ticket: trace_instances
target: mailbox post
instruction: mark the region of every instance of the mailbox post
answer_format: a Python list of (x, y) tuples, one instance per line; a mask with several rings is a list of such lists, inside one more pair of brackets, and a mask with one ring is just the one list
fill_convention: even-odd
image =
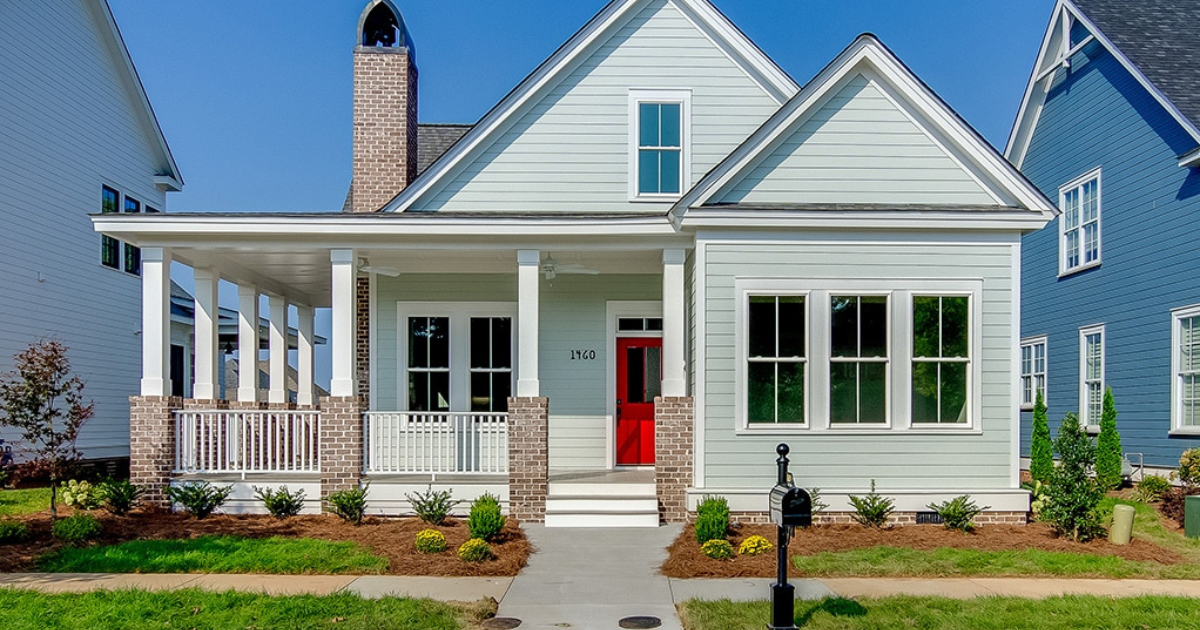
[(788, 583), (787, 576), (789, 559), (788, 546), (794, 526), (806, 527), (811, 525), (811, 497), (805, 489), (794, 487), (789, 481), (788, 468), (790, 447), (786, 444), (780, 444), (776, 450), (779, 456), (777, 460), (778, 472), (777, 483), (770, 493), (769, 506), (771, 519), (777, 526), (777, 582), (772, 585), (772, 620), (768, 630), (797, 630), (794, 621), (794, 586)]

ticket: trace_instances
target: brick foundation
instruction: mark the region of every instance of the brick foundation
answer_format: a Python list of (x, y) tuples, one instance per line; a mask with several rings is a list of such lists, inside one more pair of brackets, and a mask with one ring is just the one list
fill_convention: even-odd
[[(977, 526), (994, 525), (1024, 525), (1028, 523), (1028, 514), (1021, 512), (987, 512), (977, 516), (974, 521)], [(814, 525), (855, 524), (850, 512), (830, 512), (813, 517)], [(769, 513), (765, 512), (733, 512), (730, 516), (730, 521), (738, 521), (745, 524), (770, 524)], [(916, 525), (916, 512), (901, 512), (891, 514), (888, 524), (892, 526)], [(689, 518), (694, 521), (695, 513), (690, 513)]]
[(371, 350), (370, 327), (370, 278), (357, 278), (356, 286), (355, 335), (355, 349), (356, 353), (355, 362), (357, 393), (365, 400), (370, 400), (370, 354)]
[(170, 508), (165, 492), (173, 476), (176, 451), (175, 424), (174, 411), (184, 406), (182, 399), (175, 397), (130, 397), (130, 481), (146, 489), (142, 500), (145, 505), (162, 508)]
[(545, 521), (546, 498), (548, 491), (548, 430), (549, 398), (508, 398), (509, 479), (509, 514), (518, 521), (536, 523)]
[(655, 399), (655, 473), (660, 519), (667, 523), (686, 522), (688, 518), (686, 491), (693, 483), (694, 442), (693, 437), (694, 400), (689, 397), (660, 397)]
[(320, 439), (321, 497), (325, 498), (332, 493), (359, 487), (362, 479), (364, 448), (363, 412), (366, 407), (365, 401), (358, 397), (323, 397), (320, 401), (321, 414), (319, 431)]

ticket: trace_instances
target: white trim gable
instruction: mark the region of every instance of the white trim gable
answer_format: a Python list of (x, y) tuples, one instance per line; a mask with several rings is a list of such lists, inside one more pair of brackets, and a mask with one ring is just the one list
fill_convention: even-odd
[[(1021, 169), (1048, 94), (1048, 87), (1059, 70), (1070, 67), (1071, 58), (1085, 46), (1093, 41), (1099, 41), (1196, 142), (1200, 143), (1200, 129), (1182, 113), (1084, 13), (1071, 0), (1058, 0), (1036, 61), (1004, 153), (1005, 158)], [(1075, 22), (1081, 24), (1091, 35), (1074, 46), (1070, 46), (1070, 29)], [(1181, 167), (1194, 166), (1185, 160), (1180, 163)]]
[(852, 80), (860, 76), (864, 77), (951, 159), (990, 197), (997, 208), (1021, 208), (1041, 213), (1043, 219), (1048, 220), (1057, 212), (1053, 204), (1022, 175), (999, 155), (947, 105), (923, 83), (878, 40), (870, 34), (863, 34), (808, 85), (676, 204), (672, 211), (675, 221), (680, 221), (689, 208), (698, 208), (718, 201), (721, 195), (747, 176)]
[(452, 177), (462, 166), (499, 139), (515, 120), (534, 102), (562, 81), (581, 60), (615, 35), (631, 16), (653, 2), (661, 2), (676, 9), (738, 67), (776, 103), (782, 104), (799, 91), (799, 86), (707, 0), (614, 0), (523, 81), (473, 127), (466, 135), (414, 182), (383, 208), (381, 212), (403, 212), (412, 210), (417, 201)]

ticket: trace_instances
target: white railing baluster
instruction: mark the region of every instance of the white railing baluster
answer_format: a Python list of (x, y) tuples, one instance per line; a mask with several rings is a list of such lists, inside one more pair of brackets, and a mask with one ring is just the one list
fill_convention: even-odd
[(507, 472), (507, 414), (377, 412), (364, 413), (366, 448), (366, 470), (370, 473), (420, 474), (464, 473), (503, 474)]
[(254, 473), (319, 472), (319, 412), (308, 411), (300, 412), (184, 411), (176, 412), (176, 445), (175, 468), (180, 473)]

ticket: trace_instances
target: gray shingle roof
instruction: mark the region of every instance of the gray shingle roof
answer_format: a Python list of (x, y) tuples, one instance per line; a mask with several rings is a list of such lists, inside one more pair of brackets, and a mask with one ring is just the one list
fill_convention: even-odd
[(447, 150), (461, 139), (474, 126), (467, 124), (418, 124), (418, 141), (417, 166), (418, 174), (423, 173), (430, 165), (444, 154)]
[(1071, 0), (1194, 125), (1200, 126), (1200, 0)]

